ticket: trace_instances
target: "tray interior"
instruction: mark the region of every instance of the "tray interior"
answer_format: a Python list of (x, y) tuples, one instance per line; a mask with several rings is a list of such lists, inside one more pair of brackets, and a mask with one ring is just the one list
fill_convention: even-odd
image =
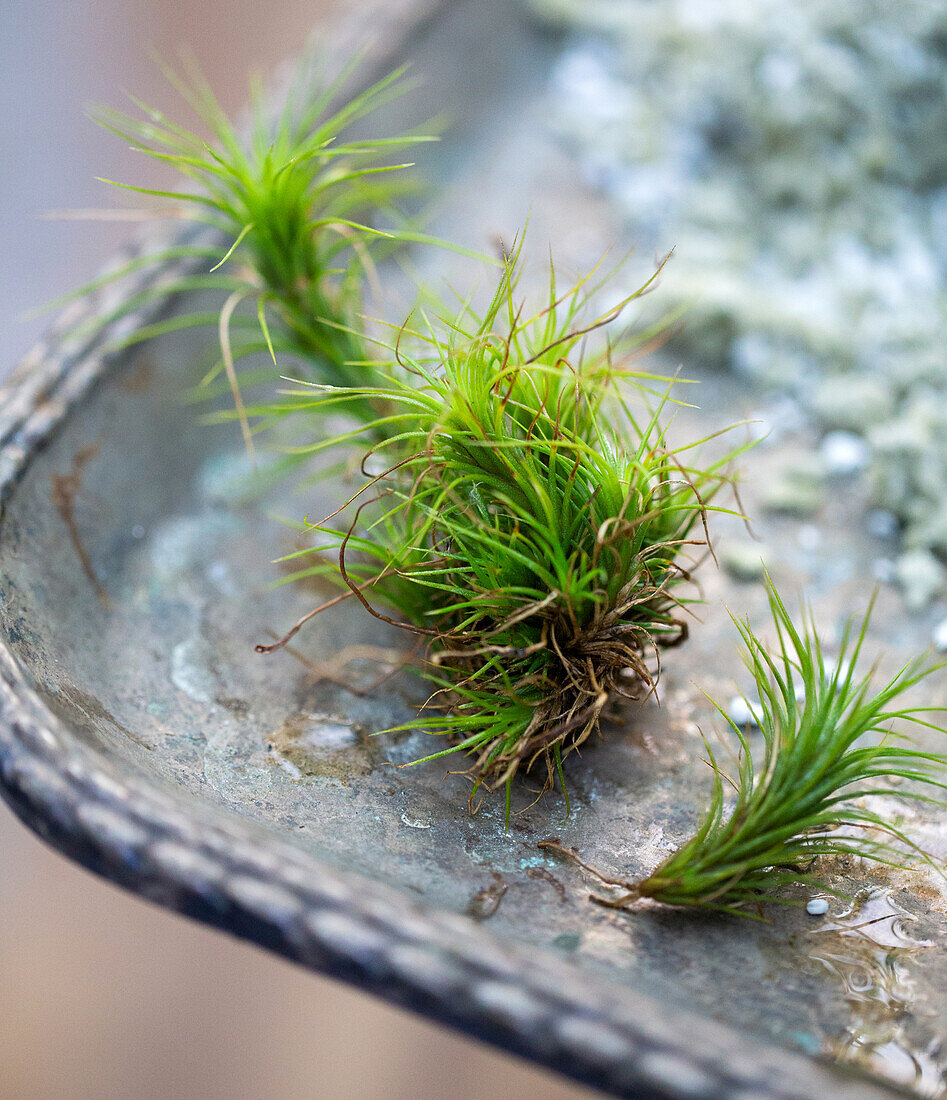
[[(322, 594), (300, 586), (272, 587), (280, 571), (270, 560), (297, 545), (298, 535), (278, 520), (327, 511), (344, 487), (253, 495), (237, 428), (198, 426), (198, 410), (182, 401), (210, 335), (179, 334), (151, 342), (129, 355), (33, 464), (9, 506), (0, 534), (0, 612), (7, 635), (41, 695), (98, 753), (187, 800), (195, 815), (234, 814), (323, 858), (485, 922), (491, 933), (548, 948), (605, 977), (701, 1009), (714, 1018), (805, 1051), (861, 1061), (882, 1075), (938, 1096), (946, 1063), (941, 1040), (947, 1002), (946, 901), (934, 877), (837, 866), (836, 883), (852, 895), (816, 920), (797, 907), (770, 906), (764, 923), (653, 910), (625, 916), (590, 905), (582, 874), (535, 847), (553, 835), (595, 865), (633, 877), (650, 869), (692, 827), (708, 783), (701, 733), (714, 729), (713, 711), (695, 685), (726, 701), (743, 680), (726, 608), (765, 622), (761, 588), (737, 585), (708, 562), (702, 572), (707, 603), (687, 645), (667, 657), (661, 704), (629, 709), (568, 768), (572, 814), (555, 793), (535, 802), (529, 781), (519, 785), (509, 832), (498, 797), (467, 813), (468, 780), (443, 762), (401, 768), (432, 749), (423, 734), (374, 736), (375, 731), (408, 719), (422, 689), (403, 673), (368, 695), (361, 691), (386, 667), (376, 650), (403, 647), (404, 640), (346, 604), (320, 617), (298, 638), (297, 653), (260, 657), (252, 649), (312, 606)], [(611, 210), (582, 187), (576, 167), (548, 133), (545, 87), (558, 44), (503, 2), (461, 6), (414, 48), (425, 101), (453, 112), (456, 125), (429, 156), (428, 171), (445, 188), (432, 230), (482, 249), (497, 235), (507, 239), (530, 217), (528, 252), (540, 274), (549, 241), (564, 272), (578, 273), (612, 244), (628, 245)], [(774, 575), (785, 591), (804, 584), (828, 633), (864, 604), (878, 548), (863, 530), (863, 500), (847, 486), (830, 487), (826, 505), (807, 533), (791, 518), (762, 517), (755, 527), (776, 554)], [(700, 381), (695, 407), (678, 410), (675, 431), (694, 438), (745, 418), (771, 415), (766, 399), (732, 378), (686, 362), (683, 373)], [(882, 590), (872, 636), (890, 666), (925, 643), (922, 626), (906, 616), (896, 591)], [(814, 443), (804, 430), (759, 447), (745, 466), (743, 500), (749, 514), (770, 472)], [(455, 256), (428, 252), (419, 261), (427, 278), (469, 279), (476, 266)], [(917, 837), (942, 858), (947, 854), (947, 828), (936, 811), (914, 811)], [(717, 544), (746, 535), (733, 519), (713, 524)], [(628, 277), (649, 273), (649, 255), (631, 260)], [(476, 49), (488, 22), (495, 52)], [(673, 373), (673, 360), (651, 364)], [(340, 673), (339, 654), (353, 658)]]

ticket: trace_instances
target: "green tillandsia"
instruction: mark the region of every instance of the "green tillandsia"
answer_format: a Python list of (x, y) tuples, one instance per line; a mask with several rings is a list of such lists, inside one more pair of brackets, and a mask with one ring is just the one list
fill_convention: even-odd
[[(888, 814), (878, 810), (876, 799), (903, 799), (946, 804), (938, 795), (947, 789), (947, 755), (919, 750), (905, 734), (892, 731), (891, 723), (902, 722), (945, 732), (923, 716), (942, 707), (902, 707), (897, 702), (903, 694), (946, 666), (922, 656), (909, 662), (884, 684), (876, 687), (876, 669), (860, 675), (855, 668), (864, 646), (871, 608), (858, 627), (849, 621), (837, 659), (827, 662), (809, 612), (797, 628), (770, 580), (766, 582), (778, 642), (772, 655), (745, 621), (735, 621), (745, 648), (744, 659), (758, 690), (759, 706), (752, 708), (763, 738), (762, 759), (757, 762), (746, 733), (719, 708), (739, 746), (738, 775), (727, 778), (710, 752), (713, 775), (710, 805), (693, 836), (644, 879), (635, 883), (606, 878), (585, 865), (602, 883), (619, 890), (618, 897), (594, 899), (622, 909), (646, 898), (671, 906), (704, 908), (752, 916), (762, 901), (793, 901), (774, 894), (782, 886), (801, 884), (828, 889), (818, 861), (822, 857), (853, 857), (898, 867), (917, 859), (932, 862), (897, 822), (896, 803)], [(575, 854), (549, 841), (544, 846), (576, 860)], [(728, 806), (727, 785), (735, 788), (735, 800)]]
[(223, 243), (203, 237), (141, 256), (80, 289), (73, 297), (90, 293), (137, 270), (183, 260), (205, 269), (157, 282), (126, 298), (94, 323), (105, 325), (150, 302), (186, 292), (215, 291), (223, 302), (220, 309), (179, 314), (139, 328), (119, 341), (122, 347), (185, 327), (209, 325), (218, 331), (220, 355), (203, 382), (209, 387), (225, 371), (248, 448), (252, 451), (251, 430), (240, 387), (278, 377), (271, 367), (244, 372), (238, 385), (237, 362), (256, 353), (290, 356), (305, 377), (356, 387), (371, 378), (359, 329), (363, 279), (375, 277), (371, 246), (428, 241), (397, 211), (397, 201), (416, 186), (407, 164), (391, 160), (405, 149), (436, 138), (414, 133), (356, 140), (346, 137), (348, 129), (410, 88), (401, 68), (346, 101), (343, 92), (359, 65), (356, 58), (329, 84), (320, 83), (318, 62), (311, 57), (299, 66), (281, 112), (275, 114), (254, 86), (248, 124), (238, 129), (228, 118), (196, 66), (186, 62), (183, 76), (165, 65), (164, 72), (210, 134), (208, 141), (132, 96), (142, 118), (103, 108), (93, 115), (100, 124), (148, 156), (170, 166), (186, 181), (182, 190), (163, 190), (105, 181), (162, 202), (153, 216), (185, 218), (215, 232)]
[[(519, 248), (513, 248), (490, 305), (481, 316), (466, 304), (453, 319), (423, 317), (417, 332), (402, 330), (375, 369), (388, 377), (384, 386), (351, 390), (306, 385), (285, 395), (288, 403), (321, 411), (354, 397), (386, 412), (342, 439), (314, 442), (312, 452), (365, 432), (383, 439), (365, 457), (378, 469), (344, 509), (341, 526), (313, 525), (321, 544), (294, 557), (317, 556), (292, 576), (336, 577), (373, 615), (411, 631), (428, 648), (424, 674), (435, 691), (411, 728), (450, 737), (452, 744), (424, 760), (462, 751), (472, 755), (473, 791), (505, 787), (508, 804), (514, 777), (538, 761), (543, 765), (543, 791), (562, 775), (562, 760), (597, 730), (605, 706), (617, 697), (640, 698), (654, 690), (660, 665), (656, 654), (686, 637), (691, 563), (706, 550), (705, 508), (726, 479), (728, 457), (701, 467), (670, 446), (659, 417), (667, 396), (641, 420), (622, 396), (622, 384), (654, 385), (655, 376), (617, 366), (613, 348), (590, 353), (584, 336), (615, 321), (626, 304), (649, 290), (656, 276), (606, 314), (583, 320), (595, 291), (590, 276), (562, 292), (552, 271), (545, 306), (531, 316), (517, 297)], [(650, 330), (626, 341), (623, 353), (655, 339)]]

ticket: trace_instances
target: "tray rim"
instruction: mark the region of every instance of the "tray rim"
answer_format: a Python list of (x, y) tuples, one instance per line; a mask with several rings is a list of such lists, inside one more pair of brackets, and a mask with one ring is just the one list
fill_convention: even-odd
[[(184, 796), (167, 794), (95, 753), (39, 699), (4, 637), (0, 642), (0, 794), (19, 818), (51, 846), (95, 873), (168, 909), (192, 917), (604, 1091), (625, 1097), (724, 1098), (862, 1098), (911, 1095), (854, 1067), (807, 1056), (632, 989), (589, 974), (551, 952), (492, 937), (470, 918), (410, 899), (394, 887), (332, 866), (207, 803), (195, 819)], [(75, 327), (105, 311), (117, 291), (109, 287), (70, 306), (0, 388), (0, 541), (6, 510), (27, 470), (93, 389), (116, 375), (134, 352), (108, 353), (107, 343), (159, 316), (160, 307), (144, 308), (81, 339)], [(412, 33), (467, 0), (403, 0), (395, 5), (374, 0), (357, 11), (382, 10), (397, 32), (370, 54), (373, 65), (392, 64)], [(184, 273), (189, 265), (180, 261), (135, 273), (121, 282), (121, 293), (131, 293)], [(195, 240), (194, 229), (140, 235), (112, 264), (154, 247)], [(341, 46), (358, 30), (352, 17), (330, 34)]]

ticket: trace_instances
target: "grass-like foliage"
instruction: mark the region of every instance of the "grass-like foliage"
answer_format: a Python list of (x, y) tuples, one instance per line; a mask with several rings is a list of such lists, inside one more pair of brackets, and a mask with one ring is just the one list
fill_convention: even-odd
[[(348, 100), (342, 95), (358, 64), (349, 64), (332, 83), (320, 84), (318, 63), (311, 58), (299, 66), (282, 111), (275, 114), (254, 86), (248, 122), (239, 128), (230, 121), (195, 65), (186, 63), (184, 76), (165, 65), (166, 76), (193, 110), (207, 139), (133, 97), (141, 117), (101, 108), (94, 118), (141, 153), (172, 167), (184, 179), (182, 190), (164, 190), (103, 181), (158, 201), (154, 217), (183, 217), (215, 231), (219, 240), (184, 241), (137, 259), (80, 289), (79, 294), (92, 292), (138, 268), (188, 260), (204, 270), (157, 283), (126, 299), (96, 323), (108, 323), (151, 301), (185, 292), (214, 291), (221, 297), (221, 309), (181, 314), (137, 329), (122, 345), (190, 326), (213, 325), (219, 333), (220, 354), (205, 382), (226, 371), (248, 447), (252, 450), (251, 434), (235, 371), (238, 361), (253, 353), (288, 354), (307, 377), (352, 387), (366, 383), (365, 352), (358, 328), (364, 278), (374, 278), (371, 245), (424, 240), (397, 211), (397, 202), (413, 186), (407, 164), (391, 160), (406, 148), (434, 138), (416, 134), (355, 140), (345, 137), (351, 127), (409, 89), (400, 69)], [(240, 383), (275, 379), (275, 371), (248, 371)]]
[[(508, 806), (513, 776), (541, 761), (543, 790), (562, 777), (562, 759), (592, 735), (608, 702), (617, 697), (640, 698), (655, 689), (661, 649), (684, 639), (691, 564), (706, 552), (705, 508), (725, 479), (725, 459), (700, 468), (670, 446), (658, 416), (666, 398), (639, 418), (621, 392), (625, 382), (642, 386), (650, 376), (617, 365), (615, 349), (588, 352), (585, 336), (615, 321), (627, 301), (601, 316), (589, 315), (591, 276), (561, 292), (553, 271), (543, 307), (531, 315), (517, 296), (518, 249), (505, 264), (494, 298), (482, 314), (465, 304), (455, 317), (429, 317), (420, 310), (415, 330), (401, 329), (375, 365), (386, 384), (352, 390), (304, 385), (285, 396), (297, 409), (324, 409), (355, 398), (383, 411), (376, 421), (355, 429), (382, 440), (366, 456), (384, 472), (369, 477), (342, 515), (315, 527), (321, 538), (316, 561), (297, 574), (340, 575), (347, 588), (372, 614), (410, 630), (428, 647), (425, 673), (435, 692), (412, 727), (451, 737), (451, 744), (425, 760), (463, 750), (473, 756), (474, 791), (505, 786)], [(653, 330), (625, 343), (622, 353), (654, 339)], [(654, 283), (654, 277), (627, 299), (639, 298)], [(312, 451), (341, 441), (313, 443)]]
[[(361, 288), (376, 277), (372, 250), (428, 240), (396, 211), (410, 166), (393, 155), (425, 138), (414, 134), (366, 140), (350, 137), (350, 128), (406, 90), (402, 71), (345, 100), (354, 65), (324, 88), (311, 60), (301, 66), (281, 112), (274, 116), (256, 89), (246, 127), (235, 128), (194, 65), (165, 74), (196, 115), (204, 137), (135, 99), (141, 117), (102, 109), (97, 120), (137, 150), (173, 168), (185, 181), (181, 191), (115, 184), (158, 201), (156, 213), (197, 222), (197, 233), (81, 288), (86, 294), (143, 266), (188, 260), (194, 273), (154, 281), (96, 320), (105, 325), (152, 301), (207, 292), (220, 308), (172, 314), (121, 339), (125, 345), (186, 327), (210, 324), (218, 330), (219, 354), (205, 375), (205, 393), (231, 389), (235, 405), (206, 419), (237, 419), (251, 452), (255, 432), (289, 415), (345, 412), (355, 426), (342, 436), (291, 449), (280, 471), (328, 447), (360, 440), (387, 473), (370, 477), (350, 504), (349, 522), (322, 523), (319, 554), (299, 572), (332, 575), (373, 614), (407, 628), (427, 643), (425, 672), (435, 690), (417, 724), (474, 756), (474, 790), (511, 784), (518, 771), (542, 760), (544, 790), (562, 773), (562, 759), (595, 732), (606, 703), (617, 696), (641, 697), (656, 687), (660, 649), (684, 638), (689, 567), (706, 545), (705, 508), (725, 478), (723, 462), (700, 469), (669, 445), (657, 409), (634, 415), (622, 396), (622, 384), (648, 377), (617, 365), (611, 349), (589, 353), (585, 337), (616, 320), (626, 302), (598, 317), (586, 316), (597, 287), (590, 276), (561, 293), (551, 272), (548, 300), (531, 316), (516, 297), (519, 247), (507, 258), (495, 296), (482, 314), (465, 302), (454, 317), (418, 308), (414, 328), (393, 329), (390, 342), (367, 336)], [(276, 378), (276, 355), (290, 358), (300, 389), (245, 399), (247, 386)], [(658, 336), (651, 330), (637, 339), (644, 346)]]
[[(937, 708), (907, 708), (898, 703), (904, 693), (945, 666), (920, 657), (904, 665), (893, 678), (878, 686), (875, 668), (860, 675), (855, 669), (864, 645), (871, 609), (858, 627), (849, 622), (837, 659), (828, 663), (809, 614), (798, 628), (770, 582), (769, 597), (778, 643), (771, 654), (745, 621), (736, 621), (745, 648), (744, 659), (759, 692), (759, 705), (753, 707), (763, 740), (762, 752), (755, 753), (746, 734), (720, 709), (739, 745), (737, 774), (729, 779), (710, 753), (713, 776), (710, 805), (694, 835), (642, 881), (632, 883), (596, 876), (621, 894), (601, 902), (623, 909), (646, 897), (671, 906), (699, 907), (744, 913), (764, 900), (778, 901), (773, 892), (788, 884), (826, 885), (820, 873), (819, 857), (853, 857), (900, 867), (915, 858), (928, 860), (899, 825), (896, 806), (883, 813), (878, 800), (889, 798), (945, 803), (938, 797), (947, 787), (947, 755), (921, 751), (891, 725), (902, 722), (946, 732), (923, 717)], [(736, 790), (732, 805), (727, 796), (728, 786)], [(549, 843), (572, 859), (575, 855)]]

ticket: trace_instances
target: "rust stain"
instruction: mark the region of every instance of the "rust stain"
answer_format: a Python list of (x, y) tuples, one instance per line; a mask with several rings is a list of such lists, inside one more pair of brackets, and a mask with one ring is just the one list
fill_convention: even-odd
[(495, 914), (509, 886), (500, 874), (492, 872), (494, 881), (490, 885), (479, 890), (471, 899), (465, 911), (468, 916), (478, 921), (487, 920)]
[(71, 469), (68, 474), (51, 474), (51, 500), (67, 528), (71, 542), (84, 573), (97, 597), (104, 607), (111, 610), (112, 606), (111, 598), (96, 574), (82, 539), (75, 516), (75, 500), (82, 487), (82, 479), (86, 467), (96, 456), (100, 449), (100, 442), (94, 442), (78, 450), (73, 457)]
[(294, 778), (334, 778), (347, 787), (353, 779), (369, 774), (376, 765), (379, 748), (377, 742), (365, 728), (360, 726), (347, 727), (344, 721), (325, 716), (302, 713), (288, 716), (279, 729), (264, 738), (264, 742), (275, 764), (287, 763)]
[(539, 867), (529, 867), (526, 871), (527, 877), (540, 881), (545, 882), (553, 888), (557, 893), (562, 902), (567, 902), (567, 893), (565, 888), (561, 882), (545, 868)]

